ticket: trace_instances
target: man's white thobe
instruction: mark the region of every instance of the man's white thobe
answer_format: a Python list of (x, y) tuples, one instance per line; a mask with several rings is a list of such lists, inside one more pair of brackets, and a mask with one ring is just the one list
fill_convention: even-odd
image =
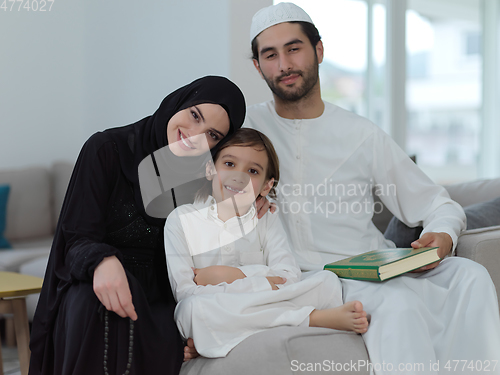
[[(390, 211), (408, 226), (424, 225), (424, 232), (444, 232), (450, 235), (455, 249), (458, 236), (465, 227), (465, 216), (462, 208), (451, 199), (444, 188), (434, 184), (383, 131), (366, 119), (326, 102), (323, 114), (315, 119), (284, 119), (275, 112), (274, 101), (249, 106), (244, 126), (254, 128), (266, 134), (274, 144), (280, 160), (280, 176), (278, 200), (279, 212), (293, 251), (303, 270), (318, 270), (328, 263), (374, 249), (394, 247), (372, 223), (373, 213), (381, 209), (373, 200), (374, 191)], [(363, 336), (376, 374), (424, 374), (449, 373), (445, 367), (448, 361), (459, 360), (495, 361), (500, 361), (500, 322), (495, 288), (486, 270), (478, 264), (467, 259), (450, 257), (434, 270), (419, 274), (410, 274), (380, 283), (342, 279), (344, 301), (359, 300), (372, 318), (368, 331)], [(500, 362), (493, 373), (500, 374)], [(425, 366), (422, 372), (417, 365), (422, 362)], [(474, 373), (469, 366), (463, 373)], [(381, 366), (385, 362), (394, 366)]]

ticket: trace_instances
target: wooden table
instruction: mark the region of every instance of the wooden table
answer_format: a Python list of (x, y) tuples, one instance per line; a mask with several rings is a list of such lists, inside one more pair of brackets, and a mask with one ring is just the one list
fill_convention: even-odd
[[(29, 340), (30, 339), (29, 324), (27, 314), (25, 297), (30, 294), (39, 293), (41, 290), (43, 279), (32, 276), (9, 272), (0, 272), (0, 313), (12, 313), (13, 315), (19, 360), (20, 363), (21, 375), (28, 375), (30, 357)], [(0, 375), (3, 375), (3, 364), (0, 344)]]

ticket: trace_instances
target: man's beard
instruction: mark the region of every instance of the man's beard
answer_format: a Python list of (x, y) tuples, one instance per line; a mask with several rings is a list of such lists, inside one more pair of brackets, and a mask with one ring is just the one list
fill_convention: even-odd
[[(291, 71), (283, 74), (274, 80), (270, 79), (264, 75), (263, 76), (269, 87), (274, 94), (283, 101), (293, 102), (298, 101), (307, 96), (319, 80), (319, 68), (317, 56), (315, 56), (315, 61), (310, 68), (305, 71), (295, 70), (297, 71)], [(294, 88), (290, 88), (287, 90), (279, 86), (279, 83), (283, 78), (293, 74), (296, 74), (302, 76), (303, 80), (302, 86)]]

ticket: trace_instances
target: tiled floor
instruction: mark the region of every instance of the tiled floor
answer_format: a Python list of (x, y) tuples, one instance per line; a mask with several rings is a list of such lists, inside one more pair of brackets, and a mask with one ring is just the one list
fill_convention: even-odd
[(10, 347), (2, 346), (2, 353), (3, 365), (4, 375), (21, 375), (17, 353), (17, 349)]

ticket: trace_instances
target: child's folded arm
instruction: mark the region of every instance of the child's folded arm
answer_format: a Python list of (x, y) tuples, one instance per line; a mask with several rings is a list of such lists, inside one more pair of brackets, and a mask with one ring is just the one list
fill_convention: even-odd
[(197, 285), (194, 281), (192, 277), (186, 277), (175, 285), (174, 295), (175, 295), (177, 302), (193, 295), (224, 293), (244, 293), (266, 291), (272, 290), (271, 285), (265, 277), (246, 277), (242, 279), (238, 279), (231, 283), (223, 282), (216, 285)]
[(194, 281), (195, 274), (193, 270), (194, 264), (181, 225), (175, 216), (171, 215), (166, 223), (164, 232), (165, 249), (167, 260), (168, 275), (173, 293), (177, 301), (196, 294), (231, 293), (237, 293), (254, 292), (272, 290), (271, 285), (265, 277), (246, 277), (242, 279), (236, 280), (230, 284), (225, 282), (215, 285), (197, 285)]
[(252, 264), (248, 265), (245, 265), (237, 267), (239, 269), (243, 272), (246, 277), (265, 276), (263, 277), (269, 276), (270, 267), (266, 265), (256, 264)]
[(285, 263), (276, 263), (271, 267), (264, 265), (257, 264), (245, 265), (237, 268), (242, 271), (246, 277), (258, 277), (260, 276), (269, 277), (277, 276), (288, 279), (292, 283), (299, 281), (300, 277), (296, 277), (299, 270), (292, 265)]
[(221, 293), (240, 293), (255, 292), (271, 290), (271, 285), (265, 277), (247, 277), (238, 279), (231, 283), (223, 282), (216, 285), (197, 285), (194, 280), (195, 275), (192, 269), (193, 265), (191, 257), (185, 257), (179, 256), (177, 257), (169, 256), (167, 262), (170, 282), (175, 298), (178, 301), (193, 295)]
[(202, 268), (197, 268), (193, 269), (194, 275), (194, 282), (198, 285), (216, 285), (225, 282), (230, 284), (236, 280), (245, 278), (246, 276), (242, 271), (235, 267), (224, 265), (213, 265)]

